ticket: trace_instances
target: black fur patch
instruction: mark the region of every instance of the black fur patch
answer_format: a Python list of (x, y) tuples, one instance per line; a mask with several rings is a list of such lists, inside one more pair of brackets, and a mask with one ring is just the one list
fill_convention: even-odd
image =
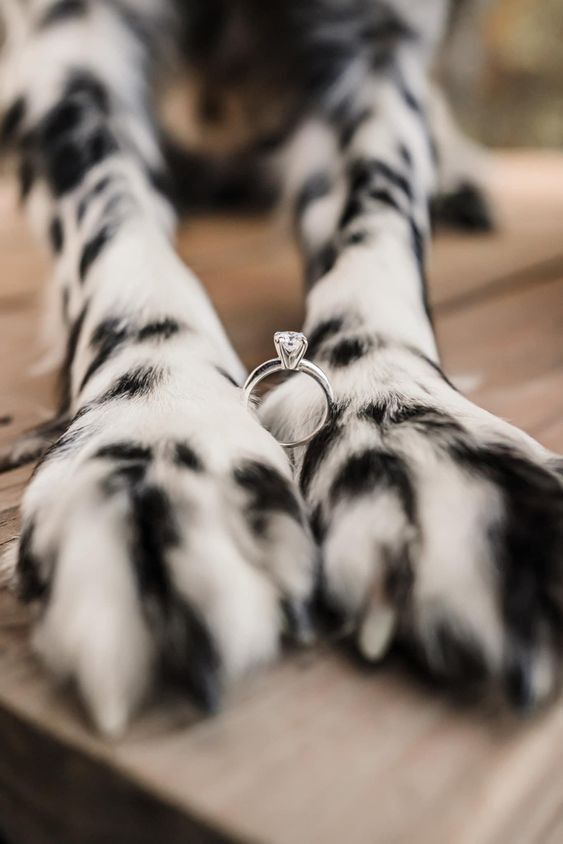
[(342, 329), (344, 325), (344, 319), (341, 317), (334, 317), (318, 324), (311, 332), (308, 339), (308, 357), (315, 357), (319, 352), (325, 342), (339, 333)]
[(529, 711), (535, 706), (534, 691), (532, 680), (533, 660), (537, 657), (529, 643), (523, 643), (513, 638), (507, 667), (505, 681), (507, 697), (517, 710), (524, 713)]
[(137, 576), (141, 597), (158, 602), (160, 618), (162, 658), (167, 669), (185, 684), (186, 680), (198, 702), (209, 711), (214, 711), (218, 708), (220, 693), (220, 657), (215, 644), (207, 628), (198, 614), (174, 589), (168, 568), (167, 555), (170, 550), (178, 546), (181, 540), (179, 529), (170, 499), (160, 487), (145, 483), (143, 479), (131, 480), (129, 490), (132, 510), (133, 536), (131, 555)]
[(122, 375), (117, 380), (101, 398), (102, 402), (115, 399), (126, 398), (131, 399), (144, 397), (151, 393), (162, 382), (164, 375), (162, 368), (149, 365), (140, 366)]
[(298, 218), (302, 217), (311, 204), (326, 196), (331, 191), (332, 185), (332, 181), (330, 175), (325, 171), (318, 171), (309, 177), (304, 184), (298, 194), (296, 202), (296, 214)]
[(415, 424), (422, 423), (429, 426), (438, 427), (443, 425), (452, 426), (456, 426), (456, 430), (462, 430), (460, 426), (447, 414), (440, 411), (428, 405), (417, 403), (403, 404), (393, 407), (389, 407), (388, 421), (393, 424), (413, 423)]
[(395, 606), (403, 608), (407, 603), (411, 595), (415, 579), (413, 567), (408, 548), (404, 545), (399, 552), (392, 552), (388, 549), (385, 555), (385, 570), (384, 585), (386, 594)]
[(141, 593), (155, 595), (158, 599), (166, 604), (172, 599), (172, 589), (164, 557), (168, 550), (178, 545), (180, 537), (173, 510), (169, 498), (161, 488), (154, 485), (139, 483), (130, 490), (134, 514), (135, 536), (135, 550), (134, 557)]
[(83, 0), (58, 0), (58, 2), (53, 3), (42, 18), (39, 24), (39, 28), (43, 29), (55, 24), (59, 24), (68, 20), (75, 19), (83, 16), (87, 10), (87, 3)]
[(185, 442), (176, 442), (174, 445), (174, 462), (178, 465), (198, 472), (203, 470), (203, 463), (192, 447)]
[(40, 574), (40, 563), (33, 549), (33, 541), (35, 530), (34, 522), (29, 522), (23, 527), (19, 542), (17, 567), (18, 587), (18, 595), (23, 602), (30, 602), (46, 598), (48, 593), (48, 587)]
[(329, 354), (329, 361), (331, 366), (336, 367), (345, 367), (358, 360), (366, 354), (371, 349), (371, 343), (367, 338), (357, 337), (348, 337), (340, 341), (331, 347)]
[(427, 434), (457, 436), (462, 435), (465, 431), (462, 425), (450, 415), (431, 406), (418, 403), (407, 404), (399, 403), (401, 398), (397, 397), (392, 401), (388, 399), (370, 403), (359, 411), (358, 416), (374, 423), (379, 427), (383, 425), (390, 426), (394, 425), (411, 424), (423, 429)]
[(172, 611), (168, 610), (168, 626), (170, 631), (166, 637), (167, 650), (163, 657), (165, 667), (172, 678), (182, 686), (187, 687), (197, 703), (210, 715), (219, 711), (222, 690), (221, 671), (221, 657), (213, 637), (200, 615), (186, 602), (178, 600), (173, 605)]
[(57, 214), (51, 221), (49, 229), (49, 237), (52, 249), (55, 254), (59, 254), (62, 252), (64, 245), (64, 231), (60, 217)]
[(379, 426), (383, 425), (387, 418), (388, 408), (388, 401), (379, 400), (370, 403), (361, 409), (358, 414), (359, 418), (367, 420)]
[(358, 230), (356, 231), (347, 233), (342, 238), (342, 247), (347, 247), (366, 244), (371, 240), (371, 234), (365, 230)]
[(85, 71), (75, 70), (70, 76), (60, 100), (47, 114), (36, 131), (30, 135), (30, 143), (43, 165), (49, 185), (55, 196), (61, 196), (77, 187), (93, 167), (119, 150), (116, 141), (101, 119), (107, 113), (109, 106), (108, 95), (103, 85), (91, 74)]
[(419, 426), (430, 432), (457, 436), (462, 434), (466, 431), (463, 426), (449, 414), (427, 406), (421, 405), (412, 405), (410, 406), (404, 406), (393, 411), (390, 415), (390, 421), (395, 424), (398, 423), (411, 423)]
[(83, 249), (79, 265), (79, 275), (82, 282), (84, 282), (88, 271), (110, 241), (115, 232), (115, 226), (112, 224), (104, 224), (92, 239), (87, 242)]
[(347, 119), (346, 118), (340, 130), (339, 141), (341, 150), (345, 150), (349, 145), (360, 128), (368, 121), (372, 118), (373, 114), (372, 109), (365, 108), (353, 114)]
[(128, 342), (133, 343), (154, 340), (166, 340), (176, 335), (183, 327), (175, 320), (169, 317), (164, 317), (151, 321), (140, 327), (135, 326), (121, 318), (111, 317), (98, 324), (91, 338), (90, 345), (95, 354), (82, 380), (79, 391), (81, 391), (91, 378), (109, 359), (116, 352)]
[(504, 516), (491, 536), (496, 552), (497, 564), (502, 580), (502, 608), (509, 635), (509, 666), (506, 679), (507, 691), (514, 705), (526, 708), (533, 704), (531, 676), (532, 655), (545, 645), (546, 628), (556, 649), (561, 646), (561, 632), (563, 621), (563, 606), (560, 599), (562, 578), (561, 563), (563, 556), (563, 486), (557, 476), (504, 444), (478, 447), (459, 440), (451, 444), (449, 454), (465, 471), (492, 482), (502, 493), (505, 506)]
[(6, 111), (0, 125), (0, 147), (5, 147), (13, 143), (22, 128), (25, 118), (27, 110), (26, 102), (24, 97), (18, 97)]
[(333, 504), (346, 497), (360, 496), (378, 489), (388, 489), (396, 492), (402, 504), (408, 519), (412, 521), (415, 516), (415, 493), (407, 467), (404, 461), (395, 454), (375, 449), (368, 449), (350, 457), (341, 469), (333, 482), (330, 492), (330, 499)]
[(253, 529), (259, 535), (264, 533), (269, 515), (273, 513), (282, 513), (302, 523), (302, 514), (297, 500), (289, 482), (275, 469), (259, 462), (248, 460), (234, 471), (234, 480), (249, 496), (249, 519)]
[(92, 334), (90, 344), (92, 348), (109, 345), (112, 349), (127, 336), (130, 332), (128, 325), (123, 319), (115, 317), (110, 317), (97, 325)]
[[(363, 158), (352, 162), (349, 169), (350, 182), (348, 199), (339, 221), (339, 228), (341, 232), (341, 248), (364, 243), (370, 238), (369, 232), (360, 229), (346, 237), (346, 229), (374, 210), (372, 203), (378, 203), (392, 209), (406, 219), (412, 232), (414, 252), (423, 281), (423, 293), (425, 305), (429, 314), (424, 273), (423, 239), (412, 217), (410, 208), (413, 200), (412, 189), (408, 178), (381, 160)], [(405, 197), (406, 205), (401, 205), (397, 196), (397, 191)]]
[(310, 257), (307, 262), (306, 280), (309, 288), (332, 270), (338, 256), (338, 252), (334, 244), (328, 243), (315, 254)]
[(148, 339), (168, 339), (180, 331), (180, 326), (177, 321), (169, 317), (164, 318), (147, 323), (138, 330), (137, 336), (137, 340), (141, 342)]
[(34, 185), (37, 174), (35, 166), (31, 157), (29, 154), (23, 154), (20, 162), (18, 175), (20, 199), (22, 203), (27, 199)]
[(109, 131), (103, 127), (99, 127), (91, 132), (89, 136), (81, 141), (69, 139), (63, 139), (47, 148), (47, 177), (50, 188), (57, 197), (61, 196), (75, 189), (84, 179), (87, 173), (104, 160), (118, 151), (117, 143)]
[(172, 185), (170, 176), (168, 172), (151, 168), (147, 168), (146, 173), (147, 179), (154, 190), (168, 199), (173, 202), (174, 198), (174, 186)]
[(376, 189), (383, 182), (383, 186), (390, 185), (401, 191), (410, 202), (412, 201), (412, 189), (408, 179), (385, 162), (378, 159), (358, 159), (350, 165), (350, 189), (353, 194)]
[(402, 82), (399, 87), (399, 88), (404, 101), (410, 109), (421, 117), (425, 117), (425, 113), (420, 102), (408, 87)]
[(440, 412), (429, 406), (417, 403), (411, 404), (402, 404), (395, 407), (389, 407), (388, 421), (395, 424), (400, 424), (408, 422), (432, 421), (433, 420), (438, 421), (442, 418)]
[(143, 445), (132, 441), (120, 441), (101, 446), (93, 457), (100, 458), (105, 458), (114, 460), (137, 461), (145, 462), (150, 460), (152, 456), (152, 449), (148, 446)]
[(425, 270), (425, 245), (424, 238), (420, 229), (414, 220), (410, 217), (409, 222), (411, 230), (412, 242), (413, 248), (421, 276), (424, 276)]
[(344, 433), (343, 415), (347, 405), (341, 404), (335, 408), (329, 421), (309, 443), (306, 448), (300, 474), (299, 484), (304, 496), (308, 491), (311, 483), (323, 459), (330, 454), (331, 450)]
[(413, 218), (409, 216), (409, 224), (411, 232), (412, 247), (416, 260), (420, 278), (422, 296), (425, 312), (430, 323), (432, 326), (433, 321), (432, 312), (430, 303), (428, 282), (426, 272), (426, 243), (425, 238), (420, 228)]
[(309, 602), (285, 596), (281, 601), (280, 604), (284, 618), (284, 631), (291, 641), (306, 644), (310, 642), (311, 638), (314, 634)]
[(369, 191), (369, 195), (370, 199), (388, 206), (400, 214), (404, 214), (403, 210), (392, 194), (386, 189), (380, 188)]
[(491, 232), (495, 227), (494, 220), (490, 205), (482, 189), (470, 183), (466, 182), (459, 187), (456, 191), (438, 196), (432, 201), (432, 220), (439, 225), (476, 233)]
[(399, 153), (401, 157), (404, 162), (409, 168), (412, 167), (413, 162), (412, 155), (408, 148), (402, 143), (399, 146)]
[(54, 442), (51, 437), (51, 443), (41, 456), (39, 461), (35, 468), (34, 473), (37, 473), (41, 466), (55, 456), (63, 455), (73, 451), (78, 447), (83, 445), (92, 433), (87, 426), (79, 426), (75, 424), (81, 417), (85, 416), (93, 405), (86, 405), (80, 409), (69, 422), (68, 416), (58, 417), (49, 423), (52, 428), (53, 436), (58, 435)]
[(311, 531), (316, 542), (320, 545), (324, 539), (326, 532), (326, 526), (323, 519), (321, 505), (319, 504), (314, 509), (310, 517)]
[(87, 115), (87, 105), (70, 98), (68, 86), (64, 89), (62, 99), (47, 112), (41, 127), (41, 138), (45, 145), (49, 147), (67, 138), (69, 134), (80, 128), (82, 122)]
[(125, 341), (129, 335), (129, 329), (123, 320), (115, 318), (109, 318), (98, 325), (93, 333), (90, 343), (91, 348), (95, 349), (96, 353), (89, 366), (80, 384), (79, 393), (95, 373), (112, 355)]
[(353, 221), (361, 217), (366, 211), (364, 203), (361, 200), (355, 193), (352, 193), (343, 210), (338, 224), (340, 229), (344, 229)]
[(422, 104), (418, 99), (402, 80), (399, 80), (398, 87), (401, 96), (407, 106), (418, 118), (427, 141), (428, 147), (432, 161), (435, 167), (438, 167), (439, 159), (437, 145), (431, 132), (426, 112)]
[(445, 621), (440, 621), (435, 627), (432, 633), (432, 652), (425, 655), (419, 652), (419, 656), (435, 678), (439, 681), (447, 681), (448, 685), (455, 684), (455, 692), (458, 696), (473, 692), (478, 693), (489, 674), (486, 659), (477, 641)]
[(61, 368), (59, 394), (60, 392), (59, 416), (63, 416), (67, 414), (71, 404), (71, 370), (82, 329), (83, 324), (88, 310), (88, 304), (86, 304), (72, 326), (68, 336), (64, 362)]
[(110, 496), (123, 490), (145, 482), (149, 463), (143, 460), (135, 460), (129, 461), (125, 460), (119, 462), (111, 471), (102, 483), (101, 488), (106, 495)]

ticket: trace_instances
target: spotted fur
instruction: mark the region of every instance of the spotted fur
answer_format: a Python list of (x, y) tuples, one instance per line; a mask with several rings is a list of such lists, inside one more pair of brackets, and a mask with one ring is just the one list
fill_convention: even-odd
[[(49, 670), (75, 683), (96, 725), (106, 733), (119, 733), (162, 674), (187, 687), (202, 706), (214, 711), (227, 684), (277, 653), (282, 633), (310, 641), (309, 602), (315, 581), (323, 583), (323, 600), (344, 615), (364, 655), (377, 660), (398, 637), (434, 672), (457, 684), (469, 668), (491, 687), (502, 687), (513, 704), (527, 708), (553, 695), (559, 677), (563, 485), (560, 461), (521, 433), (470, 404), (450, 383), (440, 364), (430, 319), (425, 274), (431, 208), (439, 191), (442, 215), (472, 228), (484, 227), (475, 150), (460, 136), (428, 74), (446, 19), (447, 1), (299, 0), (237, 6), (236, 27), (228, 3), (220, 4), (210, 29), (209, 4), (148, 0), (6, 0), (1, 10), (6, 36), (0, 55), (0, 149), (14, 160), (22, 200), (51, 253), (62, 370), (59, 416), (31, 434), (0, 462), (3, 470), (40, 458), (23, 502), (17, 573), (21, 598), (39, 605), (32, 642)], [(274, 183), (291, 209), (308, 281), (306, 330), (310, 356), (326, 369), (334, 385), (337, 405), (328, 425), (290, 461), (279, 445), (242, 402), (243, 369), (200, 283), (174, 252), (170, 183), (184, 186), (187, 206), (245, 198), (250, 183), (269, 196)], [(165, 89), (174, 55), (207, 82), (199, 103), (203, 136), (213, 137), (225, 90), (253, 116), (252, 126), (238, 129), (239, 148), (207, 157), (205, 148), (180, 155), (157, 122), (156, 92)], [(295, 439), (320, 411), (316, 395), (300, 375), (275, 390), (264, 405), (262, 421), (282, 439)], [(185, 164), (184, 175), (170, 179), (169, 160)], [(312, 535), (321, 547), (322, 569)]]

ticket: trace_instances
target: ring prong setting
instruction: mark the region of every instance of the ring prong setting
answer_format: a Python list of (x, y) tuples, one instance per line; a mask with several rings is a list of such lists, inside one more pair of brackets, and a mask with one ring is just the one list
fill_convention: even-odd
[(274, 343), (276, 351), (284, 369), (293, 370), (297, 370), (307, 350), (308, 344), (307, 338), (303, 333), (294, 331), (279, 331), (274, 334)]
[(268, 360), (258, 366), (249, 374), (243, 387), (243, 395), (246, 408), (251, 404), (253, 391), (260, 382), (269, 376), (282, 371), (289, 371), (300, 372), (312, 378), (321, 388), (324, 394), (326, 404), (324, 413), (316, 428), (301, 438), (292, 442), (280, 442), (281, 446), (288, 449), (296, 448), (310, 442), (328, 423), (334, 411), (334, 395), (332, 387), (326, 375), (321, 368), (304, 357), (308, 347), (308, 341), (305, 335), (300, 332), (290, 331), (275, 332), (274, 343), (278, 357), (274, 359)]

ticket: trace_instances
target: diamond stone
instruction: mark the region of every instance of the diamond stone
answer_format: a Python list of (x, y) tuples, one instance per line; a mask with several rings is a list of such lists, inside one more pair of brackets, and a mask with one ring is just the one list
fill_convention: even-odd
[(292, 370), (297, 369), (306, 352), (308, 344), (307, 338), (300, 332), (288, 331), (274, 333), (274, 344), (278, 355), (284, 368)]

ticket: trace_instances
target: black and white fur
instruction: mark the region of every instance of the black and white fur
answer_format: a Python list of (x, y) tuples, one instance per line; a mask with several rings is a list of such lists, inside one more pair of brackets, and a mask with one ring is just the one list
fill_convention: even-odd
[[(98, 728), (119, 734), (163, 671), (183, 681), (203, 704), (214, 709), (225, 684), (278, 653), (281, 634), (310, 639), (309, 600), (319, 578), (323, 600), (341, 613), (365, 657), (379, 659), (394, 638), (408, 644), (433, 672), (456, 683), (469, 675), (505, 692), (512, 704), (527, 708), (552, 696), (558, 684), (562, 622), (563, 487), (560, 462), (531, 438), (474, 405), (456, 390), (440, 367), (426, 294), (425, 267), (430, 231), (430, 205), (439, 183), (454, 213), (469, 199), (469, 225), (486, 225), (487, 212), (472, 184), (473, 151), (456, 130), (429, 74), (448, 16), (446, 0), (288, 0), (266, 4), (256, 0), (4, 0), (0, 74), (1, 142), (16, 164), (21, 191), (32, 225), (53, 256), (51, 326), (64, 365), (59, 419), (18, 449), (16, 463), (51, 438), (24, 497), (16, 568), (20, 595), (37, 606), (33, 645), (51, 671), (75, 682)], [(310, 356), (327, 371), (336, 391), (337, 411), (329, 427), (296, 453), (293, 466), (272, 435), (298, 438), (320, 413), (319, 396), (300, 375), (270, 393), (260, 421), (241, 404), (242, 366), (197, 278), (178, 258), (173, 245), (175, 212), (169, 198), (164, 132), (158, 115), (172, 81), (197, 80), (203, 122), (214, 127), (224, 90), (245, 116), (235, 152), (190, 150), (181, 179), (187, 203), (197, 204), (207, 188), (210, 199), (245, 193), (251, 184), (276, 187), (292, 209), (307, 275), (306, 331)]]

